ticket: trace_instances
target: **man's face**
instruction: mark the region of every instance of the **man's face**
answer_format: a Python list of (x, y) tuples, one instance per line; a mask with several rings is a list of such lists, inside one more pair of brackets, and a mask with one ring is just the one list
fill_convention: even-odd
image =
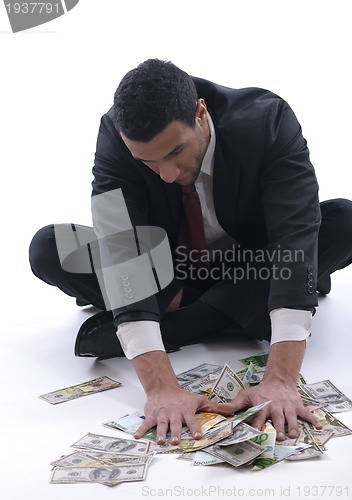
[(129, 139), (121, 133), (122, 138), (134, 158), (141, 161), (149, 168), (159, 175), (164, 182), (171, 183), (175, 182), (181, 185), (188, 185), (195, 181), (199, 174), (201, 166), (209, 141), (210, 136), (207, 118), (207, 109), (204, 102), (201, 98), (198, 102), (195, 120), (195, 127), (193, 128), (180, 121), (176, 120), (172, 122), (161, 132), (148, 142), (133, 141)]

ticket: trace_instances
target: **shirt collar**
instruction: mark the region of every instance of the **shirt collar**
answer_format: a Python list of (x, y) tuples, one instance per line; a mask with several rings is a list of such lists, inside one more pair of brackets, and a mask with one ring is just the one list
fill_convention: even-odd
[(213, 176), (214, 162), (214, 157), (216, 141), (215, 131), (212, 119), (208, 111), (207, 115), (207, 119), (209, 128), (210, 136), (210, 140), (204, 157), (202, 163), (200, 171), (205, 174)]

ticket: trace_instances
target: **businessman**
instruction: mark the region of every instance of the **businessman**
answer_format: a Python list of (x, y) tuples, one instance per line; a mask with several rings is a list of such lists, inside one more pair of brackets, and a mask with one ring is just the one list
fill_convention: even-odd
[[(203, 410), (229, 415), (243, 407), (271, 401), (252, 421), (259, 429), (271, 416), (279, 440), (284, 439), (285, 423), (291, 438), (298, 435), (298, 416), (321, 428), (318, 419), (304, 407), (296, 391), (296, 383), (311, 328), (311, 318), (318, 304), (318, 292), (325, 294), (330, 292), (330, 274), (352, 262), (352, 203), (344, 198), (319, 203), (317, 181), (300, 125), (288, 104), (270, 91), (258, 88), (232, 89), (189, 75), (170, 62), (150, 58), (126, 74), (116, 90), (113, 107), (102, 117), (95, 154), (92, 207), (94, 229), (98, 239), (101, 258), (116, 263), (116, 247), (121, 253), (121, 238), (114, 239), (106, 228), (116, 223), (115, 231), (126, 229), (121, 220), (117, 200), (110, 203), (108, 215), (101, 210), (99, 195), (121, 193), (134, 231), (141, 227), (159, 227), (166, 232), (173, 261), (174, 275), (167, 284), (141, 300), (133, 301), (134, 291), (141, 282), (141, 269), (121, 258), (123, 271), (117, 278), (106, 265), (103, 273), (70, 272), (61, 265), (53, 226), (44, 227), (34, 236), (30, 248), (30, 260), (33, 271), (39, 278), (76, 298), (78, 305), (92, 304), (103, 310), (83, 323), (77, 338), (75, 352), (78, 356), (110, 357), (124, 355), (131, 360), (146, 393), (145, 420), (135, 435), (138, 439), (152, 426), (157, 425), (158, 444), (163, 444), (169, 428), (172, 443), (179, 444), (182, 423), (187, 424), (196, 440), (202, 435), (194, 413)], [(234, 336), (270, 340), (269, 358), (263, 381), (256, 387), (243, 391), (231, 402), (224, 404), (211, 403), (203, 396), (188, 393), (180, 388), (166, 352), (213, 336), (226, 328)], [(70, 230), (81, 231), (79, 226), (69, 225)], [(117, 296), (125, 298), (122, 306)]]

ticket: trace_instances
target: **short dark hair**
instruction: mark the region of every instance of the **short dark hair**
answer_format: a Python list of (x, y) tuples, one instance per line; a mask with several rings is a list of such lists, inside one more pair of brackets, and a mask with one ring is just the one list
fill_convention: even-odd
[(121, 81), (114, 95), (115, 128), (131, 140), (143, 142), (149, 141), (168, 126), (173, 120), (179, 120), (193, 128), (195, 127), (195, 116), (198, 96), (195, 85), (190, 75), (180, 69), (171, 62), (157, 59), (148, 59), (127, 73)]

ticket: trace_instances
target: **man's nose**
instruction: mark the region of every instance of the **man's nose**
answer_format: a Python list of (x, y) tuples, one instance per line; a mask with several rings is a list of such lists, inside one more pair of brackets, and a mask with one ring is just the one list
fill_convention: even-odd
[(159, 175), (160, 177), (164, 182), (171, 183), (175, 182), (179, 176), (180, 172), (180, 170), (178, 166), (174, 164), (166, 163), (162, 164), (159, 164)]

